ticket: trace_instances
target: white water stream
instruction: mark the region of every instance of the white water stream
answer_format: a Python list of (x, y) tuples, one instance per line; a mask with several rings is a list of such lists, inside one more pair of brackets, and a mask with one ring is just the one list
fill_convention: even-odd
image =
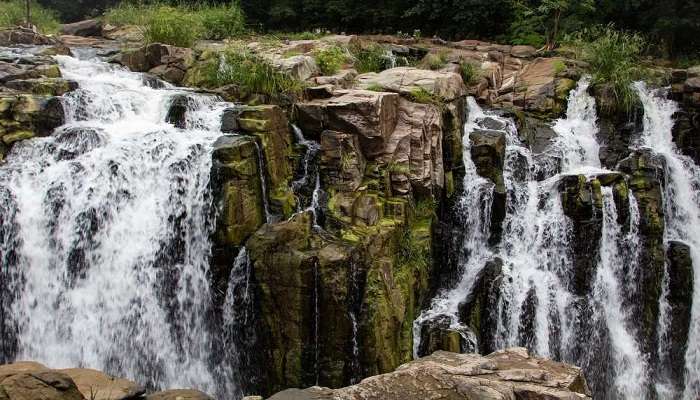
[[(63, 98), (68, 122), (51, 136), (18, 143), (0, 169), (0, 190), (4, 197), (3, 223), (10, 227), (0, 238), (0, 249), (4, 255), (13, 252), (13, 258), (3, 259), (3, 268), (17, 271), (14, 284), (17, 289), (7, 311), (17, 331), (16, 359), (32, 359), (57, 368), (84, 366), (103, 370), (154, 387), (192, 387), (227, 398), (236, 394), (237, 386), (228, 362), (216, 357), (216, 329), (208, 317), (212, 310), (209, 276), (210, 238), (214, 225), (214, 211), (209, 185), (212, 145), (220, 133), (221, 111), (227, 106), (215, 97), (188, 93), (177, 89), (153, 89), (144, 85), (142, 76), (99, 61), (58, 56), (64, 77), (78, 81), (80, 89)], [(190, 100), (185, 130), (164, 122), (170, 100), (177, 94), (187, 94)]]

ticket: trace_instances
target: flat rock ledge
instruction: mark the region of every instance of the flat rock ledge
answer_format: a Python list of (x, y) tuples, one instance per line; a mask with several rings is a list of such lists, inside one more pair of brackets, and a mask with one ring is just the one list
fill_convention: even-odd
[(268, 400), (389, 400), (422, 399), (459, 400), (589, 400), (593, 398), (580, 368), (566, 364), (530, 356), (525, 348), (512, 348), (483, 356), (476, 354), (461, 354), (438, 351), (431, 355), (403, 365), (393, 372), (368, 378), (355, 385), (339, 389), (331, 389), (316, 387), (305, 389), (289, 389), (271, 396)]

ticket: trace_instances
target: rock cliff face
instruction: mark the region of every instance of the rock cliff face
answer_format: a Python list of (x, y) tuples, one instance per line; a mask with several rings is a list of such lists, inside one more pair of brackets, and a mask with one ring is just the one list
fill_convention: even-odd
[(526, 399), (537, 400), (559, 400), (590, 399), (591, 394), (581, 370), (568, 365), (531, 357), (525, 348), (514, 348), (493, 353), (487, 356), (481, 356), (473, 354), (458, 354), (439, 351), (431, 355), (401, 366), (394, 372), (368, 378), (356, 385), (334, 390), (317, 387), (304, 390), (291, 389), (272, 396), (268, 400), (391, 400), (428, 398), (486, 400)]

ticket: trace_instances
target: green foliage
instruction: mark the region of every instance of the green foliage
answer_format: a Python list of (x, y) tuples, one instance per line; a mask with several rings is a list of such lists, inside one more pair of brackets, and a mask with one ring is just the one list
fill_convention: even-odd
[(380, 45), (372, 43), (371, 45), (359, 46), (349, 49), (354, 59), (354, 66), (358, 73), (379, 72), (383, 71), (386, 67), (387, 62), (386, 55), (386, 50)]
[[(10, 0), (8, 1), (2, 1), (0, 8), (0, 27), (10, 27), (24, 24), (26, 16), (26, 4), (24, 0)], [(55, 12), (43, 7), (32, 1), (31, 5), (31, 23), (35, 25), (43, 33), (54, 33), (58, 31), (60, 25)]]
[(384, 90), (384, 88), (382, 86), (375, 83), (371, 84), (366, 88), (366, 90), (378, 92), (383, 92)]
[(193, 45), (195, 41), (202, 37), (202, 27), (199, 19), (195, 14), (187, 12), (177, 8), (165, 6), (160, 6), (153, 13), (146, 21), (144, 28), (144, 37), (147, 43), (161, 43), (184, 47), (189, 47)]
[(555, 75), (557, 75), (567, 70), (566, 64), (563, 61), (559, 60), (558, 60), (553, 63), (553, 64)]
[(187, 47), (191, 46), (194, 42), (201, 39), (218, 40), (241, 35), (245, 33), (245, 17), (241, 9), (236, 2), (230, 4), (212, 5), (205, 3), (198, 3), (194, 5), (181, 5), (177, 7), (169, 6), (162, 2), (145, 3), (123, 2), (106, 11), (104, 18), (106, 22), (116, 26), (127, 25), (135, 25), (143, 27), (145, 39), (149, 42), (158, 42)]
[(235, 2), (227, 5), (225, 4), (214, 6), (200, 5), (195, 10), (195, 14), (200, 18), (203, 29), (203, 38), (213, 40), (219, 40), (237, 36), (245, 33), (245, 17), (240, 7)]
[(632, 83), (645, 77), (646, 73), (640, 63), (642, 55), (646, 47), (645, 39), (637, 34), (619, 30), (610, 25), (603, 27), (596, 27), (583, 31), (577, 35), (569, 38), (570, 46), (578, 48), (581, 59), (589, 63), (594, 85), (607, 85), (611, 88), (616, 101), (616, 106), (628, 110), (637, 102), (637, 96), (632, 87)]
[(303, 83), (292, 78), (288, 75), (278, 71), (265, 59), (252, 53), (244, 48), (231, 48), (222, 53), (221, 64), (216, 70), (209, 71), (212, 86), (218, 87), (230, 84), (236, 84), (242, 92), (249, 94), (262, 94), (274, 97), (281, 95), (300, 95), (303, 89)]
[(398, 263), (401, 265), (409, 265), (419, 269), (426, 268), (430, 263), (430, 250), (426, 245), (425, 241), (420, 240), (419, 236), (414, 231), (411, 227), (407, 227), (399, 233), (398, 248)]
[(462, 78), (465, 85), (472, 85), (478, 82), (481, 75), (479, 67), (471, 63), (463, 60), (460, 64), (460, 74)]
[(314, 54), (315, 59), (321, 71), (325, 75), (333, 75), (339, 71), (341, 67), (345, 64), (348, 58), (348, 53), (346, 49), (339, 46), (330, 46), (316, 51)]

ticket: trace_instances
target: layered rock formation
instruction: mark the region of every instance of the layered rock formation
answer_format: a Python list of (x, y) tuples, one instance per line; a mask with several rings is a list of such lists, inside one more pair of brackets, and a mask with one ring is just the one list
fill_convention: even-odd
[(591, 399), (591, 394), (581, 370), (568, 365), (531, 357), (525, 348), (513, 348), (482, 356), (471, 354), (458, 354), (438, 351), (434, 354), (401, 366), (394, 372), (365, 379), (356, 385), (338, 389), (330, 389), (315, 387), (304, 390), (292, 389), (275, 394), (268, 400), (379, 400), (432, 398), (451, 399), (492, 400), (503, 399), (559, 400)]

